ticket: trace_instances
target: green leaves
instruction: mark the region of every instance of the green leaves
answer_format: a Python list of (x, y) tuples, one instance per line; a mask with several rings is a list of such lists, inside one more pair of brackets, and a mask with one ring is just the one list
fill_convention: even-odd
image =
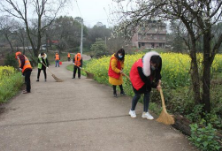
[(211, 124), (208, 124), (208, 126), (200, 128), (197, 123), (190, 125), (191, 129), (191, 137), (189, 139), (194, 145), (204, 151), (219, 151), (219, 150), (221, 147), (218, 141), (217, 142), (218, 137), (216, 135), (216, 131)]

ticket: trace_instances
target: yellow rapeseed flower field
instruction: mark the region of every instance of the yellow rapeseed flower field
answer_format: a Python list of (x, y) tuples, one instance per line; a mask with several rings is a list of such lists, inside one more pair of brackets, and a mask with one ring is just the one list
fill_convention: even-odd
[[(162, 77), (162, 81), (170, 86), (174, 87), (179, 86), (183, 86), (189, 84), (190, 84), (190, 66), (191, 60), (189, 56), (190, 55), (178, 53), (161, 53), (162, 63), (162, 72), (161, 70)], [(110, 59), (111, 56), (105, 56), (99, 59), (94, 59), (88, 63), (85, 70), (94, 74), (96, 80), (102, 83), (108, 83), (108, 71)], [(146, 53), (138, 53), (136, 54), (130, 55), (126, 55), (125, 58), (124, 67), (124, 71), (128, 76), (133, 63), (136, 61), (144, 55)], [(214, 72), (221, 68), (222, 68), (222, 54), (217, 54), (212, 65), (212, 71)], [(201, 64), (203, 59), (202, 54), (197, 54), (198, 58), (199, 68), (200, 66), (200, 73), (201, 71)]]
[[(9, 76), (11, 74), (15, 73), (15, 71), (13, 67), (10, 66), (0, 66), (0, 80), (3, 79), (4, 76)], [(9, 75), (8, 74), (9, 74)]]
[(15, 95), (17, 92), (21, 87), (23, 82), (21, 74), (21, 72), (16, 72), (14, 68), (9, 66), (0, 66), (0, 103), (3, 102), (7, 101), (7, 99), (8, 99)]

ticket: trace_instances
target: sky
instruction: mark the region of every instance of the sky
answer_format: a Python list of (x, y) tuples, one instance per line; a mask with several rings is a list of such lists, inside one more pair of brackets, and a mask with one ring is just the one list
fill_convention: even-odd
[[(112, 0), (77, 0), (77, 2), (76, 4), (76, 0), (70, 0), (73, 2), (71, 2), (72, 4), (67, 7), (66, 8), (63, 12), (62, 14), (65, 15), (74, 17), (81, 16), (84, 20), (84, 24), (89, 27), (93, 27), (97, 22), (101, 22), (108, 27), (112, 27), (114, 25), (109, 21), (111, 16), (110, 13), (110, 9), (113, 7), (114, 3)], [(77, 5), (78, 2), (78, 6)], [(79, 6), (79, 8), (77, 7)]]

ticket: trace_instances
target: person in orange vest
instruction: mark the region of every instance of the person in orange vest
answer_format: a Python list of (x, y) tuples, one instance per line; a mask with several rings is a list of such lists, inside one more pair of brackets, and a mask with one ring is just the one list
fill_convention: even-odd
[(114, 97), (117, 97), (116, 86), (119, 86), (121, 92), (120, 93), (121, 95), (125, 95), (122, 85), (123, 81), (122, 75), (122, 71), (124, 67), (125, 50), (123, 49), (121, 49), (116, 52), (116, 53), (111, 56), (109, 67), (108, 74), (109, 78), (109, 82), (113, 87), (113, 93)]
[(58, 53), (56, 53), (55, 56), (55, 67), (60, 67), (59, 63), (60, 61), (60, 57)]
[(67, 54), (68, 60), (69, 61), (70, 61), (70, 57), (71, 57), (70, 53)]
[(129, 110), (129, 115), (133, 118), (137, 117), (136, 116), (135, 109), (138, 101), (142, 93), (143, 95), (144, 93), (143, 103), (144, 101), (144, 111), (141, 118), (145, 118), (151, 120), (153, 119), (153, 117), (148, 111), (149, 106), (150, 92), (152, 88), (157, 88), (158, 92), (160, 90), (161, 86), (161, 74), (160, 74), (162, 66), (162, 60), (160, 56), (157, 52), (153, 51), (146, 53), (144, 57), (136, 61), (133, 65), (130, 72), (130, 78), (133, 88), (135, 94), (132, 100), (132, 106), (130, 112)]
[(74, 65), (73, 78), (74, 80), (75, 78), (76, 72), (78, 69), (78, 77), (80, 80), (81, 76), (81, 72), (80, 68), (82, 67), (83, 61), (81, 54), (82, 53), (78, 53), (74, 56), (73, 61)]
[(18, 52), (15, 53), (15, 57), (17, 60), (19, 65), (19, 69), (23, 72), (22, 73), (25, 77), (26, 90), (23, 90), (23, 94), (26, 94), (31, 92), (31, 87), (30, 78), (32, 70), (32, 67), (28, 58), (24, 55), (22, 55), (22, 53), (18, 51)]

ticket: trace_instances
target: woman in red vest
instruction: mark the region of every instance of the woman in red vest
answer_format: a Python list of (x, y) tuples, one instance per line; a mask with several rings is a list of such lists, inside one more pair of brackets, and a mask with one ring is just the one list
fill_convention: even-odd
[(160, 74), (162, 66), (162, 60), (160, 56), (157, 52), (152, 51), (147, 53), (146, 53), (144, 57), (136, 61), (133, 65), (130, 72), (130, 78), (133, 88), (135, 94), (132, 100), (132, 106), (130, 112), (129, 110), (129, 115), (133, 118), (137, 117), (136, 116), (135, 109), (138, 101), (142, 93), (143, 95), (144, 93), (144, 100), (143, 98), (144, 104), (144, 111), (142, 115), (142, 118), (146, 118), (151, 120), (154, 118), (153, 117), (148, 111), (150, 95), (151, 88), (157, 88), (159, 91), (161, 87), (161, 74)]
[(119, 86), (120, 88), (120, 92), (121, 90), (120, 94), (122, 95), (126, 95), (125, 94), (123, 90), (122, 84), (123, 82), (122, 75), (122, 71), (124, 67), (124, 61), (125, 53), (124, 49), (122, 49), (118, 50), (115, 54), (113, 54), (110, 60), (109, 69), (108, 71), (109, 81), (110, 84), (113, 85), (113, 93), (114, 97), (117, 97), (116, 86)]

